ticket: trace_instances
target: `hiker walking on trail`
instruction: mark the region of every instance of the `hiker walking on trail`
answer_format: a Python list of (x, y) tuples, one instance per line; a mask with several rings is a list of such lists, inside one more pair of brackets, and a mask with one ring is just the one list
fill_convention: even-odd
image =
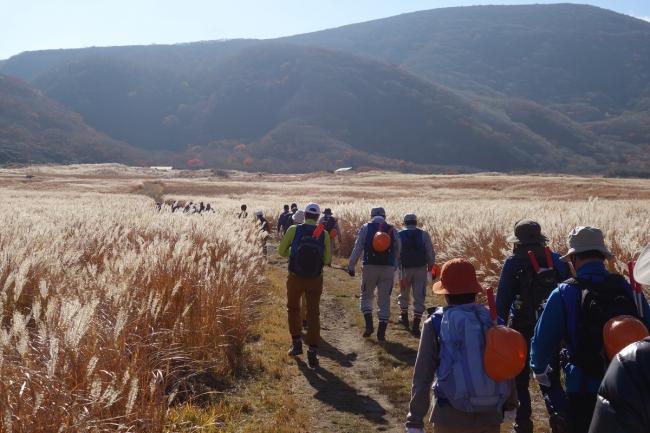
[(307, 330), (306, 341), (309, 346), (307, 354), (309, 368), (316, 369), (319, 365), (317, 352), (320, 341), (320, 312), (319, 307), (323, 286), (323, 266), (331, 263), (330, 239), (328, 234), (323, 227), (317, 224), (320, 214), (320, 207), (315, 203), (309, 203), (305, 209), (305, 219), (304, 223), (292, 226), (286, 232), (278, 248), (279, 254), (284, 257), (289, 257), (289, 271), (287, 279), (287, 305), (289, 329), (292, 340), (292, 346), (287, 355), (298, 356), (303, 353), (301, 336), (302, 330), (300, 300), (304, 293), (306, 300), (308, 329)]
[(433, 285), (434, 293), (445, 296), (447, 306), (436, 310), (424, 323), (414, 370), (409, 411), (405, 425), (408, 433), (424, 433), (424, 418), (429, 411), (432, 385), (435, 398), (430, 418), (435, 433), (498, 433), (504, 417), (504, 411), (515, 407), (513, 380), (497, 382), (489, 377), (484, 366), (486, 331), (494, 326), (487, 307), (475, 303), (477, 294), (483, 291), (477, 280), (475, 268), (471, 263), (463, 259), (452, 259), (442, 266), (440, 281)]
[[(650, 431), (650, 337), (646, 337), (642, 341), (628, 345), (614, 356), (599, 389), (597, 402), (590, 428), (589, 433), (646, 433)], [(650, 244), (640, 256), (633, 270), (634, 279), (641, 285), (650, 286)], [(629, 330), (625, 328), (625, 334), (630, 334)], [(641, 330), (647, 334), (648, 330)]]
[(258, 226), (261, 233), (262, 241), (263, 253), (266, 257), (267, 253), (267, 241), (270, 234), (270, 226), (269, 222), (265, 218), (263, 210), (257, 210), (255, 213), (256, 219), (256, 223)]
[(242, 204), (240, 208), (241, 209), (239, 213), (238, 214), (238, 218), (241, 219), (246, 219), (248, 216), (247, 210), (247, 206), (246, 204)]
[(333, 214), (331, 208), (326, 208), (323, 212), (323, 216), (319, 219), (319, 224), (322, 224), (328, 232), (330, 236), (332, 250), (335, 250), (336, 246), (336, 242), (337, 238), (340, 242), (340, 231), (337, 218)]
[[(301, 298), (301, 316), (303, 329), (308, 329), (307, 314), (307, 310), (306, 297), (304, 293)], [(305, 214), (303, 210), (297, 210), (291, 218), (293, 225), (303, 224), (305, 221)], [(330, 248), (331, 251), (331, 245)]]
[(363, 263), (360, 302), (361, 310), (364, 316), (365, 326), (363, 337), (370, 337), (374, 331), (372, 312), (376, 288), (377, 294), (378, 316), (379, 321), (377, 335), (377, 341), (385, 341), (385, 335), (390, 315), (390, 299), (395, 277), (395, 272), (400, 251), (399, 236), (394, 227), (386, 222), (386, 215), (383, 208), (378, 207), (371, 210), (371, 221), (365, 224), (359, 229), (353, 250), (349, 259), (348, 272), (351, 276), (355, 276), (355, 267), (358, 260), (363, 256)]
[(422, 316), (425, 310), (425, 299), (429, 273), (435, 262), (435, 254), (431, 239), (428, 233), (417, 227), (417, 216), (411, 213), (404, 216), (403, 224), (405, 228), (399, 232), (400, 248), (399, 265), (400, 269), (400, 293), (398, 297), (398, 303), (401, 311), (400, 322), (409, 330), (409, 306), (410, 292), (413, 296), (413, 310), (414, 314), (412, 332), (415, 336), (420, 337), (420, 325)]
[[(563, 281), (570, 277), (568, 265), (560, 260), (560, 255), (550, 250), (546, 245), (548, 239), (542, 233), (540, 224), (530, 219), (522, 219), (515, 224), (514, 233), (506, 239), (513, 247), (512, 255), (505, 260), (499, 282), (496, 300), (497, 314), (500, 319), (522, 334), (528, 343), (530, 352), (530, 341), (541, 310), (551, 292)], [(559, 358), (560, 347), (553, 352), (551, 363), (553, 372), (549, 377), (551, 381), (551, 387), (540, 386), (549, 415), (550, 428), (553, 433), (565, 431), (566, 398), (560, 379)], [(527, 361), (525, 369), (516, 377), (517, 393), (519, 402), (514, 423), (512, 433), (533, 433), (532, 410), (529, 387), (530, 377), (530, 369)]]
[(568, 252), (560, 259), (571, 264), (575, 270), (575, 277), (563, 282), (551, 294), (536, 326), (531, 344), (530, 363), (536, 379), (541, 385), (548, 386), (552, 383), (549, 376), (551, 372), (550, 361), (562, 339), (567, 343), (567, 359), (563, 361), (568, 402), (567, 417), (569, 433), (588, 433), (597, 398), (597, 392), (604, 375), (607, 361), (605, 356), (603, 330), (606, 323), (614, 317), (625, 315), (636, 317), (643, 316), (646, 328), (650, 321), (650, 309), (644, 297), (638, 308), (630, 285), (622, 275), (609, 273), (605, 266), (605, 260), (614, 257), (606, 245), (602, 231), (592, 227), (576, 227), (568, 237)]
[(285, 204), (283, 208), (283, 212), (279, 216), (277, 224), (277, 235), (284, 235), (289, 227), (293, 224), (292, 219), (291, 220), (292, 215), (289, 205)]

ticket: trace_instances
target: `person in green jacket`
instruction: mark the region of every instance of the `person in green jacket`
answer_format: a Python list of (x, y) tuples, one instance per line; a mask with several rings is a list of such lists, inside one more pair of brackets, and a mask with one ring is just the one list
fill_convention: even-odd
[(318, 368), (317, 350), (320, 342), (320, 312), (319, 307), (323, 286), (323, 266), (331, 264), (331, 248), (329, 235), (322, 225), (317, 224), (320, 214), (320, 207), (315, 203), (309, 203), (305, 209), (305, 222), (288, 228), (277, 250), (281, 256), (289, 258), (289, 271), (287, 279), (287, 301), (288, 323), (293, 345), (287, 353), (291, 356), (297, 356), (303, 354), (301, 337), (302, 331), (301, 308), (301, 296), (305, 295), (307, 307), (307, 328), (306, 343), (310, 346), (307, 354), (308, 364), (311, 369)]

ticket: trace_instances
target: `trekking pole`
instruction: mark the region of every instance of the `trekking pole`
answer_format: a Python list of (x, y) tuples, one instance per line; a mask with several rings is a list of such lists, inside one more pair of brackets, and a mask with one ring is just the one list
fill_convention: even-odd
[(330, 266), (331, 268), (341, 270), (346, 272), (347, 274), (348, 270), (346, 267), (345, 267), (334, 264), (331, 264)]
[(637, 283), (634, 277), (634, 273), (633, 273), (636, 262), (631, 260), (628, 264), (629, 279), (634, 293), (635, 306), (636, 305), (639, 317), (643, 319), (644, 315), (642, 298), (643, 300), (643, 294), (642, 290), (641, 285)]
[(491, 319), (496, 326), (497, 323), (497, 315), (495, 299), (494, 293), (494, 289), (490, 286), (486, 291), (486, 292), (490, 314)]

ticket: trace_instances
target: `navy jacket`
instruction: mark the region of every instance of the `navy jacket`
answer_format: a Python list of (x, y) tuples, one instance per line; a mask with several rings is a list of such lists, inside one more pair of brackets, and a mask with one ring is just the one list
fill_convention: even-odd
[[(502, 270), (496, 296), (497, 315), (504, 323), (508, 323), (509, 316), (516, 313), (514, 306), (515, 294), (517, 291), (518, 277), (525, 268), (532, 268), (531, 262), (527, 259), (512, 255), (505, 260)], [(570, 271), (567, 264), (561, 261), (558, 253), (552, 253), (553, 258), (554, 268), (557, 269), (562, 280), (570, 278)]]

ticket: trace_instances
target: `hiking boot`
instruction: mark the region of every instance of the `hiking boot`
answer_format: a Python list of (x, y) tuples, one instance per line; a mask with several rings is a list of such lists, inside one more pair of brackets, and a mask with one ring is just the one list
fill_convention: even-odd
[(409, 327), (409, 320), (408, 313), (406, 312), (402, 312), (400, 318), (400, 322), (407, 330)]
[(386, 331), (388, 323), (384, 321), (380, 321), (379, 324), (377, 334), (377, 340), (381, 342), (386, 341), (385, 336)]
[(303, 342), (299, 339), (293, 339), (292, 342), (292, 346), (288, 353), (289, 356), (298, 356), (302, 354), (303, 354), (302, 343)]
[(317, 356), (317, 352), (314, 350), (309, 349), (307, 352), (308, 367), (312, 370), (319, 368), (319, 361)]
[(511, 433), (533, 433), (533, 422), (529, 419), (524, 421), (514, 423), (512, 428)]
[(370, 337), (373, 334), (374, 330), (372, 314), (368, 313), (367, 313), (365, 314), (364, 315), (365, 325), (365, 329), (363, 335), (364, 338)]
[(413, 321), (412, 332), (413, 335), (419, 338), (421, 335), (420, 327), (421, 319), (420, 317), (415, 317)]

